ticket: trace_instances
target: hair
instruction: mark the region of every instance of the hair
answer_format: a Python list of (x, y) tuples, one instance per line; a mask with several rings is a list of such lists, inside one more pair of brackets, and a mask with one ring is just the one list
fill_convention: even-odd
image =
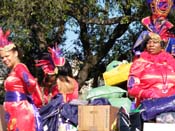
[(59, 66), (57, 67), (58, 69), (57, 79), (58, 77), (61, 81), (70, 83), (69, 79), (67, 78), (69, 77), (73, 78), (72, 69), (72, 68), (68, 60), (66, 58), (65, 63), (63, 66)]
[(161, 47), (164, 48), (166, 47), (166, 45), (165, 41), (160, 41)]
[(57, 67), (58, 69), (58, 76), (68, 76), (73, 77), (72, 70), (72, 68), (68, 60), (66, 58), (65, 63), (63, 66), (59, 66)]
[[(12, 48), (11, 51), (17, 51), (18, 53), (18, 58), (21, 60), (19, 61), (23, 61), (24, 54), (22, 49), (18, 46), (15, 44), (15, 47)], [(9, 51), (10, 51), (10, 50), (9, 49)]]

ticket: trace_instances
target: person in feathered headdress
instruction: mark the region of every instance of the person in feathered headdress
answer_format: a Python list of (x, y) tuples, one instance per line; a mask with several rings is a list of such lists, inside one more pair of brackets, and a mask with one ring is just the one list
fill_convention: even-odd
[(172, 45), (175, 45), (175, 34), (172, 30), (174, 29), (174, 25), (169, 21), (168, 21), (167, 17), (172, 8), (174, 8), (175, 6), (175, 0), (147, 0), (147, 4), (148, 4), (151, 10), (152, 14), (151, 16), (146, 17), (141, 20), (141, 23), (145, 26), (147, 30), (146, 30), (141, 33), (133, 47), (133, 52), (134, 50), (135, 55), (138, 55), (143, 51), (142, 46), (144, 46), (145, 42), (144, 42), (150, 32), (157, 33), (166, 44), (165, 49), (165, 50), (173, 55), (175, 55), (175, 47)]
[(62, 53), (60, 49), (57, 46), (52, 48), (48, 47), (48, 53), (45, 53), (42, 58), (41, 60), (36, 60), (36, 67), (41, 67), (44, 73), (44, 78), (42, 82), (43, 90), (45, 98), (46, 98), (44, 104), (46, 104), (55, 96), (60, 93), (63, 95), (64, 101), (64, 102), (68, 102), (74, 99), (78, 99), (78, 85), (77, 81), (73, 78), (71, 65), (69, 64), (68, 60), (64, 57), (62, 57)]
[(37, 97), (39, 96), (41, 92), (38, 92), (38, 86), (37, 82), (33, 76), (32, 76), (27, 67), (27, 66), (20, 61), (19, 54), (20, 53), (17, 46), (12, 42), (8, 40), (8, 36), (10, 35), (10, 30), (5, 33), (3, 31), (1, 27), (0, 29), (0, 57), (2, 61), (10, 70), (10, 72), (7, 78), (5, 79), (4, 86), (6, 92), (5, 95), (5, 100), (3, 104), (5, 112), (5, 116), (7, 124), (7, 131), (17, 131), (15, 130), (23, 131), (21, 130), (30, 131), (42, 131), (42, 129), (40, 117), (38, 110), (34, 104), (34, 102), (31, 96), (33, 93)]

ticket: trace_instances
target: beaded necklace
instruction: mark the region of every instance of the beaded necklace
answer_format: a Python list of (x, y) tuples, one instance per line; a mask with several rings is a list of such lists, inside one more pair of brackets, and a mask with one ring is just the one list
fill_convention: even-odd
[(163, 66), (160, 72), (161, 72), (162, 79), (163, 85), (162, 89), (162, 93), (166, 94), (168, 91), (167, 78), (167, 68), (166, 70), (167, 66), (166, 68), (167, 65), (163, 65)]

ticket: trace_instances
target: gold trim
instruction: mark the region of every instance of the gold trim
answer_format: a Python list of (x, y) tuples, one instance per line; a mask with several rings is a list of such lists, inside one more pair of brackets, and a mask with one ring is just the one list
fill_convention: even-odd
[(5, 45), (4, 47), (0, 47), (0, 51), (8, 51), (16, 47), (15, 44), (11, 43), (12, 44)]

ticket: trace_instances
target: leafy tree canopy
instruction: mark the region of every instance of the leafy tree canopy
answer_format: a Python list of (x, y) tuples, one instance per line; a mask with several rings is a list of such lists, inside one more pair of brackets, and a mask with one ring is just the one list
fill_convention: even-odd
[[(107, 64), (113, 60), (124, 60), (132, 61), (132, 54), (131, 50), (132, 46), (140, 32), (143, 28), (139, 21), (144, 17), (150, 15), (150, 11), (144, 0), (73, 0), (6, 0), (2, 0), (0, 4), (1, 13), (0, 14), (0, 25), (4, 30), (8, 29), (12, 30), (11, 39), (16, 43), (24, 50), (24, 61), (35, 76), (38, 76), (34, 64), (34, 59), (38, 59), (44, 51), (46, 51), (48, 46), (52, 46), (56, 41), (62, 48), (66, 56), (73, 60), (81, 61), (78, 66), (80, 68), (76, 77), (81, 87), (88, 78), (96, 78), (103, 73)], [(68, 51), (64, 49), (66, 43), (64, 43), (67, 38), (65, 34), (67, 30), (66, 25), (74, 27), (74, 31), (78, 36), (71, 46), (76, 45), (74, 48), (75, 52)], [(170, 16), (171, 20), (175, 20), (171, 12)], [(93, 86), (97, 86), (97, 84)]]

